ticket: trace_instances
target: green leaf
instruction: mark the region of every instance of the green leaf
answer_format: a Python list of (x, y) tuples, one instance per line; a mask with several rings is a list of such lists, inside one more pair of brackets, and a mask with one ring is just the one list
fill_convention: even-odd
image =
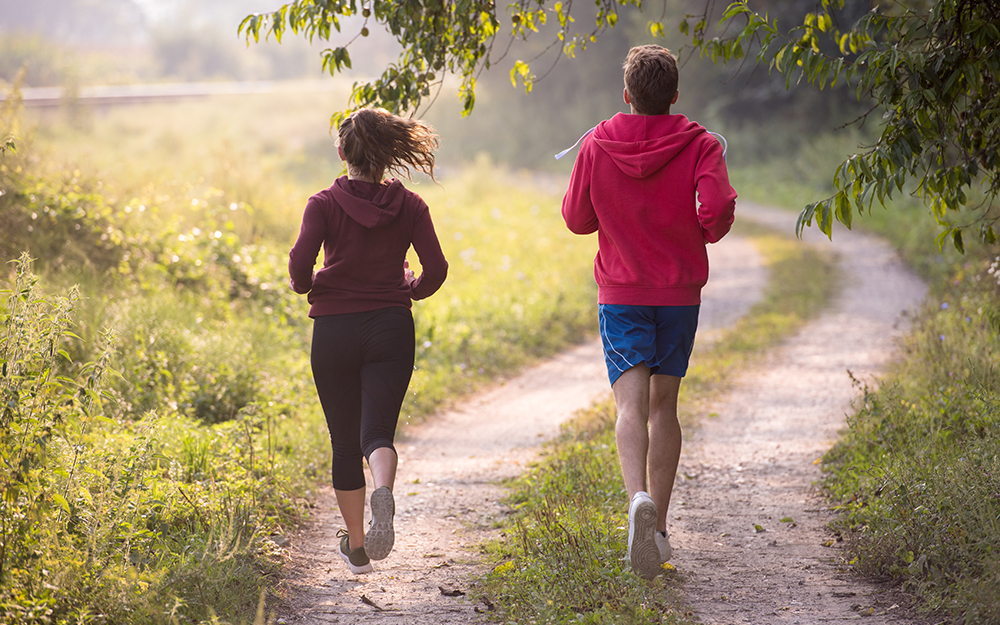
[(813, 203), (804, 207), (800, 213), (796, 221), (795, 232), (797, 237), (801, 238), (805, 227), (810, 226), (818, 203)]
[(964, 254), (964, 245), (962, 235), (962, 231), (959, 229), (954, 229), (952, 233), (952, 238), (954, 246), (960, 253)]
[(851, 228), (853, 212), (850, 202), (845, 191), (840, 191), (835, 195), (836, 209), (836, 218), (839, 221), (849, 229)]
[(64, 496), (59, 493), (53, 492), (51, 496), (53, 500), (64, 512), (69, 513), (70, 511), (70, 506), (68, 502)]

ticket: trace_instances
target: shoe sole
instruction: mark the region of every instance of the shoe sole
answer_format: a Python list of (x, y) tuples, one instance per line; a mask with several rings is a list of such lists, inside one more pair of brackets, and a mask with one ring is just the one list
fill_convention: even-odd
[(365, 550), (370, 560), (381, 560), (388, 556), (393, 547), (394, 539), (393, 519), (395, 507), (392, 492), (388, 487), (384, 486), (377, 489), (372, 493), (370, 501), (372, 516), (372, 523), (365, 537)]
[(654, 534), (656, 527), (657, 512), (655, 505), (651, 499), (641, 499), (633, 503), (630, 516), (628, 549), (631, 568), (638, 575), (646, 579), (653, 579), (660, 573), (661, 566), (659, 549), (655, 541)]

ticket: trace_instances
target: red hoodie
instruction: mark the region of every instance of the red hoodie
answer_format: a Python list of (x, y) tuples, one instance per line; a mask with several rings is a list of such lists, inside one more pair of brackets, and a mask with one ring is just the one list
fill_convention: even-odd
[[(367, 311), (390, 307), (411, 307), (411, 301), (425, 298), (433, 294), (445, 281), (448, 266), (436, 235), (426, 203), (416, 194), (406, 189), (398, 179), (379, 185), (342, 176), (331, 187), (311, 197), (306, 206), (299, 236), (289, 255), (289, 269), (292, 289), (298, 293), (309, 293), (310, 317)], [(405, 281), (403, 264), (411, 242), (420, 260), (423, 273), (409, 286)], [(324, 250), (323, 268), (314, 274), (313, 270), (321, 245)]]
[(568, 229), (578, 234), (598, 233), (599, 250), (595, 259), (595, 277), (599, 287), (599, 304), (678, 306), (699, 304), (709, 273), (706, 243), (718, 242), (729, 230), (733, 222), (736, 193), (730, 186), (721, 143), (701, 126), (682, 115), (645, 116), (620, 113), (598, 125), (593, 132), (583, 140), (561, 209)]

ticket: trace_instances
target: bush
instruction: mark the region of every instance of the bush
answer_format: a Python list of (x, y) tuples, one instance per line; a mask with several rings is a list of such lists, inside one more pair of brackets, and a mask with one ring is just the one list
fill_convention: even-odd
[(75, 336), (69, 331), (77, 294), (49, 301), (40, 296), (26, 254), (17, 265), (16, 278), (3, 311), (3, 332), (0, 342), (0, 610), (5, 622), (13, 625), (84, 621), (97, 615), (106, 623), (166, 623), (207, 621), (213, 614), (248, 617), (277, 566), (267, 531), (298, 515), (289, 486), (305, 478), (289, 459), (292, 441), (305, 438), (300, 426), (290, 423), (281, 403), (247, 405), (231, 421), (213, 428), (199, 428), (196, 422), (174, 413), (143, 417), (123, 412), (105, 386), (114, 345), (109, 335), (99, 361), (75, 367), (61, 345)]

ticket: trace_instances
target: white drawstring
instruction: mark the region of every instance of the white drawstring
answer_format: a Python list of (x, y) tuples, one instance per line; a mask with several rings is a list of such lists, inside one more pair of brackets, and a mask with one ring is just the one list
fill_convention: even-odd
[(558, 160), (564, 156), (579, 145), (586, 136), (593, 132), (596, 128), (596, 126), (583, 134), (578, 140), (578, 141), (568, 148), (562, 151), (555, 155), (555, 159)]

